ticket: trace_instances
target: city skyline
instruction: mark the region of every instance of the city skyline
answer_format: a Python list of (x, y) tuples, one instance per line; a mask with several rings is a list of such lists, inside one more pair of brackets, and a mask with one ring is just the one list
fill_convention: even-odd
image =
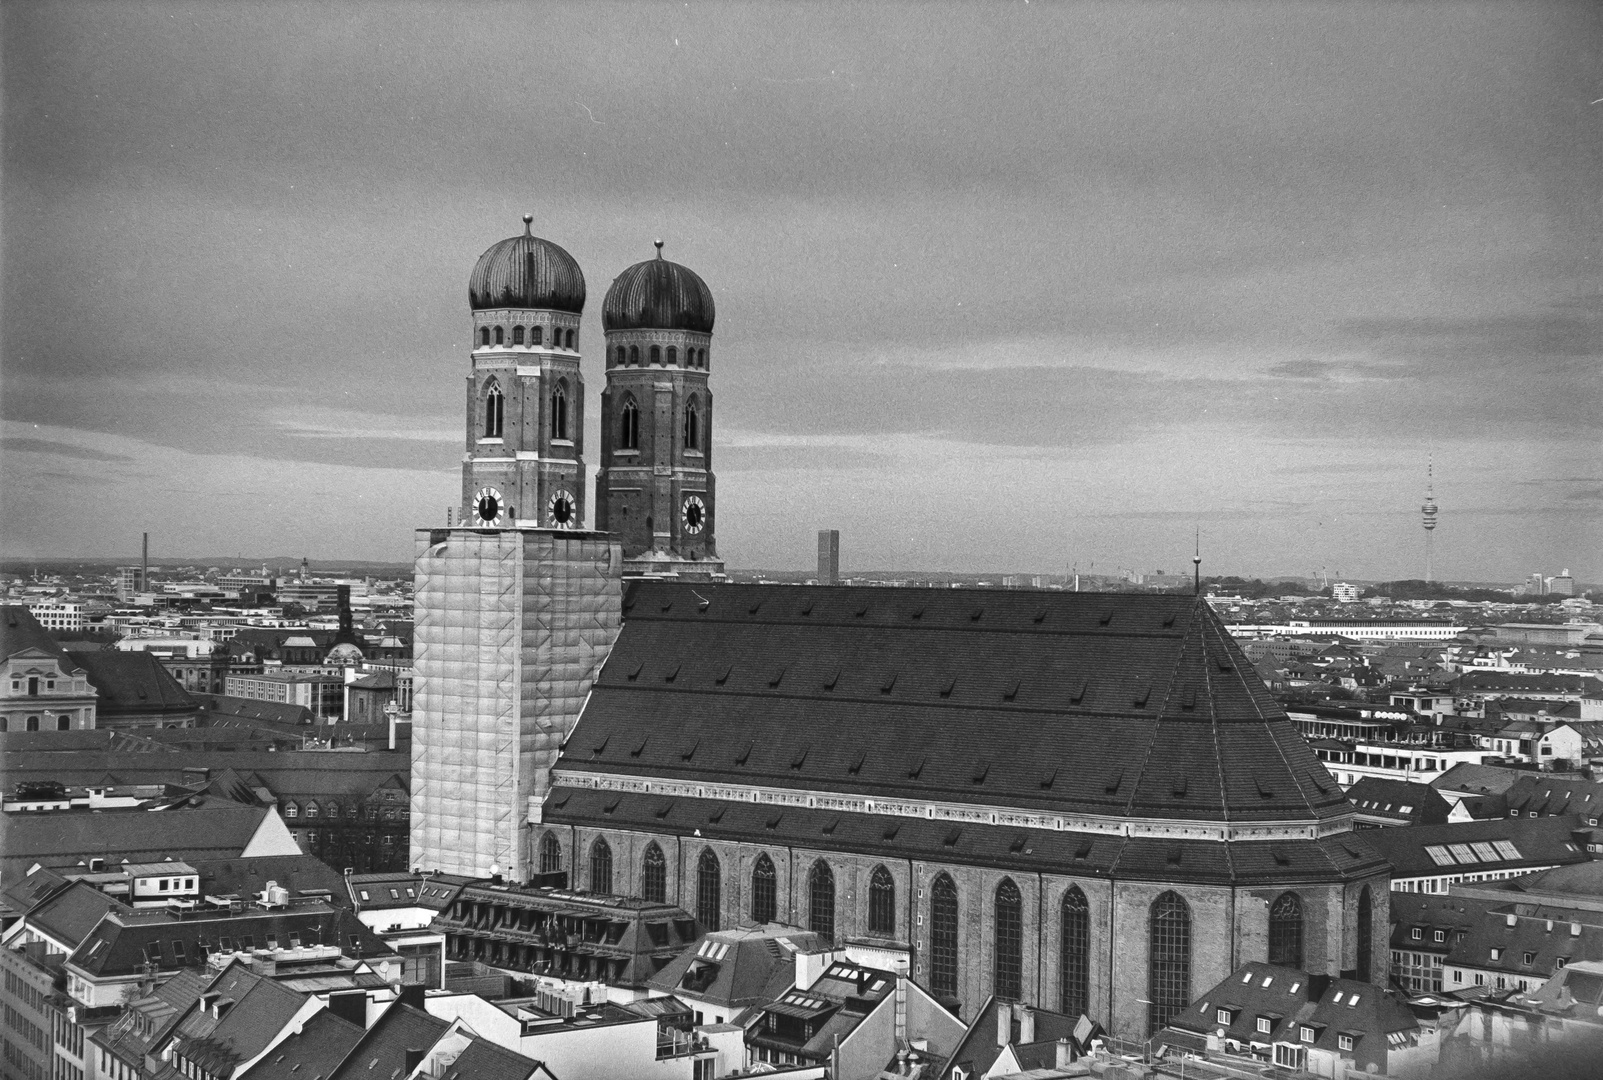
[[(731, 567), (808, 566), (818, 528), (841, 529), (843, 573), (871, 568), (1024, 572), (1185, 566), (1199, 525), (1207, 573), (1318, 571), (1376, 580), (1424, 577), (1426, 461), (1434, 450), (1435, 578), (1520, 581), (1533, 569), (1603, 579), (1599, 272), (1594, 255), (1603, 182), (1598, 79), (1585, 62), (1603, 23), (1583, 6), (1159, 7), (860, 9), (573, 8), (297, 7), (6, 5), (4, 481), (7, 557), (114, 556), (144, 530), (169, 551), (303, 552), (322, 559), (407, 560), (415, 527), (442, 524), (455, 499), (468, 342), (467, 275), (478, 255), (534, 215), (534, 231), (573, 252), (589, 284), (580, 342), (589, 400), (602, 386), (600, 295), (658, 237), (716, 296), (720, 549)], [(600, 445), (590, 407), (585, 455), (592, 484)]]

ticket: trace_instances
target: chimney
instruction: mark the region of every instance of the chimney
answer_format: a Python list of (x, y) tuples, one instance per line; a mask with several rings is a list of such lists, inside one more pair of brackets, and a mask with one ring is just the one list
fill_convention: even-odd
[(798, 951), (795, 955), (795, 989), (805, 990), (811, 987), (828, 969), (840, 953), (835, 950), (825, 949), (820, 951), (804, 952)]
[(1065, 1071), (1074, 1060), (1074, 1048), (1068, 1040), (1060, 1038), (1055, 1045), (1055, 1052), (1054, 1067), (1060, 1071)]
[(404, 1053), (404, 1073), (409, 1076), (422, 1062), (426, 1053), (426, 1049), (416, 1048), (407, 1048)]
[(1582, 927), (1579, 922), (1570, 922), (1570, 937), (1577, 937), (1581, 936)]
[(1308, 1000), (1315, 1003), (1320, 1002), (1329, 988), (1332, 979), (1328, 973), (1310, 973), (1308, 983)]
[(1002, 1002), (997, 1004), (997, 1047), (1006, 1048), (1012, 1040), (1012, 1006), (1008, 1003)]
[(1018, 1042), (1022, 1044), (1030, 1044), (1035, 1042), (1035, 1017), (1033, 1009), (1023, 1004), (1014, 1006), (1019, 1018), (1020, 1033)]

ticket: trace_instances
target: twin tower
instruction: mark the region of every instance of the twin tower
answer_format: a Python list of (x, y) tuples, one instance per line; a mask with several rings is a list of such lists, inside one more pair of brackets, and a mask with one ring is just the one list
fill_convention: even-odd
[[(699, 576), (722, 573), (715, 542), (715, 489), (712, 468), (712, 398), (708, 383), (715, 305), (706, 284), (692, 270), (663, 258), (659, 240), (656, 258), (629, 266), (612, 283), (603, 302), (606, 383), (602, 398), (600, 467), (596, 484), (594, 528), (612, 534), (623, 550), (624, 572)], [(495, 244), (479, 258), (469, 283), (473, 321), (460, 523), (469, 527), (583, 529), (586, 516), (584, 449), (584, 384), (580, 366), (580, 321), (586, 297), (585, 279), (574, 257), (557, 244), (531, 234), (531, 215), (524, 215), (525, 232)]]

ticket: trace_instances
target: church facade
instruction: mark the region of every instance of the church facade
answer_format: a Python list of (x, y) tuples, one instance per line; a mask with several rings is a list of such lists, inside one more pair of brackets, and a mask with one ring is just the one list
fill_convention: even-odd
[(1205, 603), (1190, 597), (1008, 591), (732, 585), (722, 578), (712, 465), (711, 292), (694, 272), (658, 256), (625, 269), (603, 300), (605, 371), (594, 531), (586, 530), (579, 330), (586, 290), (576, 262), (558, 246), (534, 236), (526, 231), (490, 248), (474, 270), (461, 524), (418, 532), (411, 845), (417, 868), (522, 879), (562, 872), (573, 888), (681, 905), (709, 929), (780, 921), (909, 956), (914, 977), (970, 1017), (990, 995), (1091, 1016), (1122, 1037), (1145, 1039), (1245, 960), (1261, 960), (1384, 983), (1387, 969), (1388, 867), (1353, 831), (1353, 810)]

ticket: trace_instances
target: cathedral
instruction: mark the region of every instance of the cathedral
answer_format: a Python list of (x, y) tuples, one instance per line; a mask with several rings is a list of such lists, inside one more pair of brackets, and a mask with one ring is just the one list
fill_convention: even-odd
[(594, 530), (585, 529), (579, 328), (584, 278), (566, 251), (525, 231), (481, 256), (469, 286), (473, 340), (461, 525), (418, 533), (412, 855), (419, 869), (545, 880), (683, 906), (707, 929), (784, 922), (904, 959), (912, 975), (968, 1018), (991, 996), (1092, 1016), (1118, 1036), (1144, 1040), (1242, 963), (1256, 960), (1386, 982), (1389, 870), (1354, 834), (1353, 809), (1204, 601), (1192, 597), (1023, 591), (731, 585), (714, 544), (710, 363), (714, 300), (698, 275), (657, 255), (620, 273), (603, 301), (605, 387)]

